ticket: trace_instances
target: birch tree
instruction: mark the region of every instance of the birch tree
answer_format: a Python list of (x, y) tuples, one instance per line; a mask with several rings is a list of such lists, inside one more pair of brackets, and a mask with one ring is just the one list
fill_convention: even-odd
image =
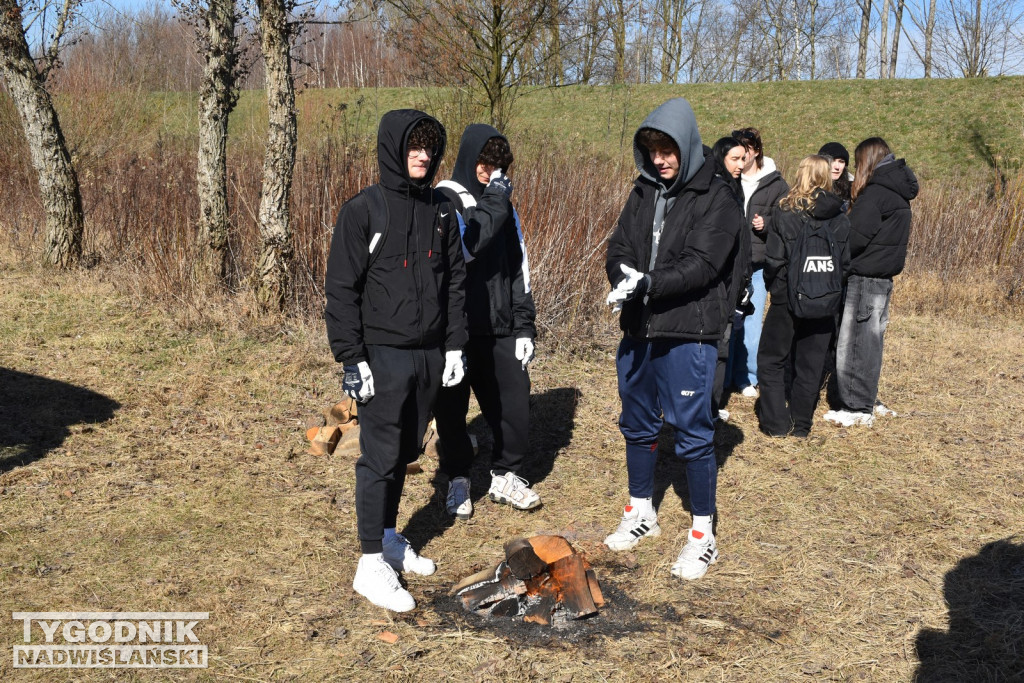
[(200, 211), (198, 223), (199, 242), (201, 250), (199, 268), (203, 276), (217, 282), (224, 282), (228, 272), (228, 249), (231, 226), (228, 202), (227, 173), (228, 119), (237, 102), (238, 92), (235, 83), (239, 62), (236, 32), (238, 17), (234, 0), (194, 0), (177, 4), (186, 20), (193, 24), (204, 65), (203, 75), (200, 82), (198, 107), (199, 137), (197, 184)]
[(295, 25), (289, 22), (290, 0), (257, 0), (259, 37), (264, 64), (266, 94), (268, 107), (268, 130), (258, 217), (261, 247), (254, 275), (256, 300), (263, 310), (282, 309), (290, 286), (293, 249), (289, 208), (297, 142), (297, 128), (294, 84), (290, 49)]
[[(84, 218), (79, 182), (47, 84), (48, 75), (58, 66), (60, 53), (80, 6), (78, 0), (63, 0), (63, 4), (22, 5), (20, 0), (0, 0), (0, 70), (19, 115), (30, 152), (31, 163), (37, 175), (46, 223), (44, 258), (46, 263), (63, 268), (76, 264), (81, 258)], [(34, 21), (38, 21), (44, 42), (38, 62), (33, 58), (25, 32)], [(46, 25), (46, 18), (53, 18), (53, 27)]]

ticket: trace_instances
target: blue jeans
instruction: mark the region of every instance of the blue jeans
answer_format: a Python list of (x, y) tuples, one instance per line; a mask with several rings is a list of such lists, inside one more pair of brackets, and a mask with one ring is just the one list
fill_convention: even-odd
[(763, 268), (759, 268), (753, 272), (751, 280), (753, 291), (751, 302), (754, 308), (753, 314), (747, 317), (737, 314), (734, 319), (730, 351), (726, 373), (727, 383), (739, 389), (758, 384), (757, 367), (757, 357), (767, 299), (767, 292), (764, 280)]
[(662, 340), (644, 341), (625, 337), (620, 344), (616, 362), (619, 392), (622, 408), (619, 425), (625, 440), (630, 495), (639, 498), (652, 497), (654, 490), (654, 473), (657, 456), (657, 441), (664, 421), (675, 428), (675, 454), (685, 461), (692, 515), (714, 515), (717, 478), (711, 398), (717, 354), (716, 344)]
[(849, 279), (841, 324), (838, 336), (836, 355), (836, 372), (838, 396), (842, 409), (853, 412), (872, 413), (876, 401), (883, 354), (884, 335), (889, 321), (889, 307), (893, 286), (892, 280), (887, 278), (871, 278), (853, 275)]

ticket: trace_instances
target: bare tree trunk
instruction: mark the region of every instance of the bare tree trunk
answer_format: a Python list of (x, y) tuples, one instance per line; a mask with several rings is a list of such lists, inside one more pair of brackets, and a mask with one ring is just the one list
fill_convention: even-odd
[[(81, 257), (84, 218), (79, 182), (49, 93), (45, 87), (46, 72), (40, 73), (31, 55), (22, 24), (22, 9), (17, 0), (0, 0), (0, 69), (19, 114), (30, 152), (31, 161), (38, 177), (41, 199), (46, 217), (46, 240), (43, 257), (47, 263), (63, 268), (73, 266)], [(72, 2), (64, 5), (65, 18)]]
[(200, 258), (203, 274), (215, 281), (222, 281), (227, 277), (230, 222), (227, 195), (227, 173), (226, 148), (228, 132), (228, 118), (237, 101), (237, 91), (234, 86), (236, 51), (235, 26), (236, 20), (234, 0), (209, 0), (209, 5), (201, 11), (206, 30), (201, 39), (205, 49), (205, 66), (199, 94), (199, 142), (197, 180), (200, 207), (199, 226), (199, 239), (203, 252)]
[(612, 80), (613, 84), (623, 84), (626, 79), (626, 69), (625, 65), (626, 55), (626, 8), (623, 0), (611, 0), (610, 25), (613, 43), (613, 73)]
[(866, 67), (871, 11), (871, 4), (872, 0), (860, 0), (858, 4), (861, 10), (861, 25), (858, 40), (858, 47), (857, 78), (862, 79), (866, 78)]
[(934, 31), (936, 20), (936, 0), (930, 0), (929, 7), (929, 14), (926, 22), (925, 35), (925, 55), (923, 60), (924, 78), (932, 78), (933, 56), (932, 57)]
[(818, 3), (818, 0), (810, 0), (809, 5), (809, 39), (810, 61), (810, 69), (809, 74), (810, 80), (815, 80), (816, 74), (816, 48), (818, 28), (816, 24)]
[(878, 78), (883, 79), (888, 77), (889, 54), (888, 49), (888, 22), (890, 10), (890, 0), (882, 0), (882, 7), (880, 13), (880, 65)]
[(290, 284), (290, 272), (293, 253), (289, 205), (296, 150), (297, 131), (294, 84), (291, 71), (290, 48), (290, 32), (285, 0), (258, 0), (261, 48), (265, 65), (266, 90), (268, 106), (268, 136), (263, 169), (263, 177), (258, 218), (262, 247), (254, 276), (257, 302), (265, 310), (283, 308)]
[(558, 86), (563, 84), (565, 72), (562, 50), (560, 15), (556, 0), (550, 12), (550, 17), (548, 26), (549, 36), (548, 50), (550, 55), (547, 81), (549, 85)]
[(903, 15), (905, 4), (905, 0), (896, 0), (897, 4), (896, 7), (895, 22), (893, 34), (891, 56), (889, 62), (889, 67), (888, 78), (892, 79), (896, 77), (896, 73), (898, 57), (898, 52)]

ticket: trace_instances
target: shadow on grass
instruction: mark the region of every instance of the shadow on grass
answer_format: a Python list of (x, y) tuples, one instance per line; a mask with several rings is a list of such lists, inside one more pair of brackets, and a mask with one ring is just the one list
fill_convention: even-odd
[[(530, 397), (530, 440), (531, 452), (526, 458), (521, 476), (533, 486), (545, 480), (550, 473), (559, 454), (571, 441), (580, 392), (573, 388), (557, 388)], [(420, 548), (452, 526), (454, 519), (446, 514), (444, 507), (447, 491), (447, 478), (439, 472), (432, 482), (434, 491), (430, 501), (412, 515), (402, 533), (409, 539), (414, 548)], [(479, 451), (470, 470), (471, 496), (475, 506), (485, 495), (490, 486), (491, 448), (494, 442), (483, 415), (478, 415), (468, 425), (469, 432), (477, 438)]]
[[(674, 429), (666, 423), (659, 436), (658, 461), (655, 472), (655, 490), (652, 500), (656, 510), (660, 506), (669, 487), (678, 495), (687, 511), (691, 511), (685, 461), (676, 456), (674, 450)], [(721, 470), (738, 445), (744, 441), (743, 431), (738, 427), (725, 421), (717, 421), (714, 440), (717, 468)], [(717, 513), (715, 520), (716, 526), (718, 521)]]
[(921, 683), (935, 683), (947, 681), (1024, 681), (1024, 544), (1015, 544), (1009, 538), (986, 544), (977, 555), (963, 559), (945, 575), (944, 594), (949, 611), (949, 628), (947, 632), (931, 629), (923, 629), (917, 637), (916, 648), (920, 663), (915, 679)]
[(57, 380), (0, 367), (0, 474), (34, 462), (61, 445), (69, 434), (71, 425), (100, 423), (111, 419), (121, 404), (101, 394)]

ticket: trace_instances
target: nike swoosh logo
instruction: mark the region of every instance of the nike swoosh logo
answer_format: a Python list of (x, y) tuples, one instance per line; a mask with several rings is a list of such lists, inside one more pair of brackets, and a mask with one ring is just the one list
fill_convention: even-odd
[(444, 218), (448, 216), (450, 214), (446, 213), (443, 213), (443, 212), (440, 214), (441, 218)]

